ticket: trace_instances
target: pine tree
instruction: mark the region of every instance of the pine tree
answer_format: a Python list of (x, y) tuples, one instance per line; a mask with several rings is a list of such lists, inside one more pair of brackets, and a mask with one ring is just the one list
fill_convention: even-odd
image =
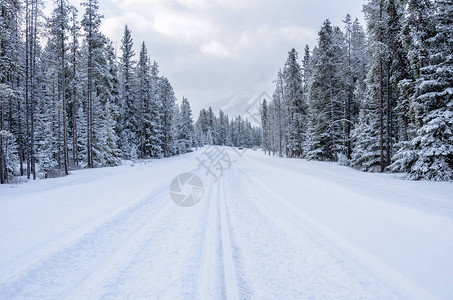
[(303, 94), (302, 75), (301, 67), (298, 62), (298, 52), (293, 48), (289, 53), (283, 72), (284, 84), (284, 98), (287, 105), (289, 114), (288, 119), (289, 122), (288, 127), (288, 147), (287, 152), (289, 157), (300, 157), (302, 154), (302, 146), (304, 141), (304, 137), (306, 124), (306, 102)]
[(218, 140), (217, 131), (217, 122), (216, 117), (212, 109), (212, 107), (209, 107), (207, 111), (207, 115), (208, 135), (208, 144), (213, 145), (217, 145), (219, 144)]
[(77, 19), (78, 10), (74, 7), (70, 7), (69, 12), (70, 26), (69, 30), (70, 42), (70, 56), (69, 79), (68, 86), (70, 97), (69, 102), (70, 106), (70, 110), (69, 110), (71, 117), (69, 121), (72, 138), (71, 153), (72, 151), (72, 162), (75, 167), (79, 165), (78, 145), (79, 143), (78, 118), (77, 116), (79, 107), (83, 106), (79, 97), (82, 92), (79, 87), (81, 87), (82, 75), (80, 72), (80, 59), (79, 38), (80, 34), (79, 32), (80, 28)]
[(376, 132), (379, 127), (378, 119), (379, 120), (378, 110), (376, 102), (364, 101), (360, 110), (358, 123), (352, 132), (352, 137), (355, 144), (351, 159), (351, 165), (357, 167), (361, 170), (370, 172), (379, 171), (380, 165), (380, 159), (379, 136)]
[(25, 3), (25, 124), (26, 136), (24, 146), (27, 165), (27, 179), (30, 179), (31, 175), (36, 180), (35, 131), (35, 122), (37, 87), (35, 79), (36, 79), (37, 59), (39, 43), (38, 42), (38, 17), (41, 13), (39, 6), (38, 0), (27, 0)]
[(358, 123), (360, 107), (366, 96), (366, 82), (365, 82), (368, 70), (368, 56), (366, 50), (366, 35), (363, 28), (357, 18), (352, 24), (351, 43), (351, 69), (354, 86), (353, 99), (351, 105), (351, 121), (353, 126)]
[(145, 145), (148, 157), (160, 157), (163, 155), (162, 144), (163, 135), (162, 131), (162, 127), (160, 94), (159, 87), (160, 89), (160, 83), (158, 65), (155, 61), (151, 68), (151, 96), (148, 108), (148, 111), (145, 112), (145, 126), (146, 130), (145, 137)]
[(14, 1), (2, 1), (0, 4), (0, 12), (1, 16), (0, 21), (0, 184), (6, 183), (15, 172), (20, 162), (20, 168), (22, 171), (22, 164), (19, 160), (19, 156), (16, 145), (16, 138), (13, 132), (15, 132), (18, 138), (22, 138), (21, 119), (17, 120), (17, 127), (13, 115), (13, 103), (17, 103), (19, 107), (16, 112), (19, 118), (21, 114), (19, 98), (20, 94), (19, 86), (15, 83), (19, 75), (19, 57), (17, 52), (19, 47), (18, 30), (19, 4)]
[(62, 130), (61, 129), (62, 147), (62, 158), (65, 175), (68, 175), (69, 162), (68, 149), (68, 134), (67, 117), (66, 80), (67, 82), (66, 75), (66, 48), (67, 32), (69, 28), (68, 20), (69, 8), (68, 2), (64, 0), (57, 0), (49, 26), (50, 30), (50, 39), (53, 40), (53, 51), (52, 56), (59, 65), (57, 73), (58, 73), (58, 95), (61, 108), (60, 110), (61, 114)]
[(404, 112), (403, 121), (405, 131), (402, 132), (403, 139), (400, 148), (393, 158), (394, 162), (389, 168), (391, 171), (410, 172), (411, 168), (417, 157), (416, 152), (411, 142), (416, 137), (417, 131), (423, 124), (423, 106), (417, 99), (419, 92), (416, 87), (422, 82), (421, 71), (428, 63), (428, 54), (429, 46), (427, 42), (434, 34), (433, 15), (434, 11), (432, 2), (427, 0), (419, 1), (408, 0), (407, 7), (400, 35), (401, 42), (405, 49), (409, 63), (410, 69), (408, 78), (401, 80), (398, 85), (402, 96), (402, 100), (399, 104), (398, 109)]
[(261, 105), (261, 126), (263, 130), (263, 149), (265, 153), (268, 152), (270, 156), (271, 147), (270, 138), (271, 137), (270, 130), (270, 124), (269, 111), (268, 113), (269, 108), (266, 99), (264, 99)]
[(147, 150), (146, 147), (146, 125), (150, 121), (146, 119), (149, 117), (148, 113), (152, 95), (151, 92), (151, 77), (149, 60), (147, 50), (144, 42), (143, 42), (140, 50), (136, 73), (137, 77), (137, 90), (138, 112), (137, 110), (138, 118), (138, 126), (139, 124), (138, 134), (140, 154), (140, 158), (146, 157)]
[(182, 153), (190, 152), (193, 145), (194, 133), (194, 129), (191, 109), (190, 104), (187, 98), (183, 97), (182, 102), (180, 109), (180, 115), (181, 115), (178, 126), (178, 139), (181, 145)]
[(200, 110), (199, 116), (196, 123), (196, 126), (198, 134), (197, 141), (198, 139), (198, 144), (199, 146), (203, 146), (207, 144), (208, 123), (207, 115), (207, 111), (205, 109), (201, 109), (203, 110)]
[(99, 160), (100, 165), (105, 166), (116, 166), (121, 164), (121, 152), (117, 144), (118, 140), (118, 136), (116, 135), (115, 128), (116, 123), (113, 117), (113, 114), (115, 110), (108, 99), (103, 111), (101, 132), (100, 136), (101, 138), (100, 144), (101, 146), (100, 151), (101, 157)]
[(82, 26), (86, 34), (87, 52), (87, 83), (86, 102), (87, 136), (87, 164), (89, 168), (94, 167), (93, 154), (93, 142), (92, 144), (93, 136), (93, 97), (95, 97), (93, 71), (94, 73), (94, 65), (93, 58), (94, 54), (103, 44), (103, 38), (99, 31), (102, 17), (98, 12), (99, 7), (98, 0), (88, 0), (82, 4), (85, 8), (85, 13), (82, 22)]
[(101, 84), (103, 89), (99, 90), (93, 102), (94, 115), (93, 124), (94, 131), (93, 140), (93, 147), (98, 155), (94, 155), (94, 163), (100, 166), (112, 166), (120, 164), (121, 152), (117, 144), (118, 138), (116, 131), (118, 119), (115, 115), (118, 115), (119, 107), (118, 108), (119, 98), (118, 81), (113, 48), (110, 41), (104, 39), (105, 43), (95, 57), (95, 81)]
[(344, 135), (343, 131), (345, 99), (344, 84), (344, 65), (345, 51), (343, 35), (341, 31), (338, 27), (332, 27), (330, 21), (326, 19), (319, 33), (319, 39), (318, 46), (313, 51), (311, 60), (312, 68), (309, 101), (310, 126), (309, 133), (306, 144), (308, 159), (326, 160), (337, 161), (339, 152), (344, 151)]
[(275, 140), (274, 144), (279, 156), (282, 157), (285, 153), (284, 149), (287, 149), (285, 134), (285, 130), (287, 123), (287, 110), (285, 105), (284, 96), (284, 89), (283, 76), (281, 70), (279, 70), (276, 80), (274, 81), (275, 85), (275, 89), (273, 94), (272, 105), (273, 109), (271, 112), (275, 121), (273, 124), (275, 135)]
[(168, 157), (172, 154), (171, 152), (174, 138), (172, 128), (174, 117), (175, 97), (173, 89), (170, 83), (167, 78), (163, 77), (159, 80), (159, 99), (161, 107), (162, 138), (162, 146), (164, 157)]
[(133, 79), (134, 77), (133, 70), (135, 62), (133, 59), (134, 53), (131, 32), (126, 25), (121, 43), (122, 56), (121, 57), (121, 75), (122, 89), (121, 93), (122, 99), (122, 123), (120, 144), (123, 152), (123, 156), (128, 159), (133, 159), (137, 157), (139, 145), (137, 145), (137, 134), (138, 122), (137, 118), (138, 116), (134, 90), (134, 84)]
[[(440, 181), (453, 179), (453, 88), (453, 78), (450, 74), (453, 74), (453, 22), (452, 18), (453, 12), (453, 2), (446, 0), (438, 0), (434, 2), (435, 13), (431, 15), (436, 26), (434, 34), (425, 40), (428, 55), (426, 63), (420, 66), (420, 77), (417, 82), (416, 93), (417, 120), (421, 120), (422, 124), (417, 131), (416, 135), (410, 142), (409, 151), (394, 164), (404, 165), (400, 168), (408, 170), (408, 178), (417, 180), (424, 179)], [(427, 37), (428, 31), (415, 33), (420, 37)]]
[[(369, 44), (369, 49), (371, 56), (370, 69), (367, 78), (367, 92), (368, 98), (364, 104), (363, 108), (367, 107), (370, 117), (378, 118), (378, 120), (368, 120), (369, 126), (375, 126), (371, 132), (372, 136), (367, 137), (362, 135), (356, 136), (356, 139), (364, 139), (364, 141), (355, 141), (364, 148), (360, 151), (365, 151), (369, 150), (369, 154), (377, 154), (374, 150), (376, 147), (375, 142), (378, 141), (379, 155), (379, 160), (374, 157), (369, 159), (369, 162), (378, 162), (378, 166), (368, 166), (365, 168), (357, 162), (354, 158), (357, 155), (353, 153), (353, 157), (352, 165), (366, 170), (383, 172), (388, 164), (389, 159), (386, 155), (388, 152), (388, 138), (390, 129), (387, 120), (390, 109), (388, 106), (391, 95), (389, 95), (389, 83), (390, 79), (388, 58), (388, 48), (385, 37), (385, 25), (388, 18), (385, 5), (384, 0), (370, 0), (364, 7), (365, 16), (367, 21), (370, 39)], [(360, 122), (366, 120), (362, 117), (359, 121), (359, 127), (365, 127)], [(359, 152), (357, 144), (354, 151)], [(379, 136), (378, 140), (375, 135)]]

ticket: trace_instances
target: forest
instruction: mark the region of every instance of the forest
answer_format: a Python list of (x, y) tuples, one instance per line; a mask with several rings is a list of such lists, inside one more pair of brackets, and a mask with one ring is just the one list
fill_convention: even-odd
[(273, 97), (260, 104), (262, 128), (256, 128), (245, 118), (238, 116), (231, 118), (220, 110), (217, 116), (211, 108), (201, 110), (195, 123), (188, 98), (177, 99), (170, 81), (159, 73), (159, 64), (151, 59), (145, 43), (140, 44), (138, 57), (134, 53), (132, 33), (126, 25), (118, 52), (113, 42), (100, 31), (102, 20), (98, 0), (88, 0), (81, 4), (84, 10), (81, 14), (66, 0), (55, 0), (52, 16), (43, 17), (41, 0), (1, 0), (0, 40), (0, 183), (6, 183), (18, 177), (43, 178), (67, 175), (73, 169), (119, 165), (123, 159), (161, 158), (185, 153), (206, 144), (248, 147), (262, 146), (264, 151), (277, 156), (336, 162), (369, 172), (401, 172), (407, 174), (406, 179), (443, 181), (453, 179), (453, 3), (449, 0), (367, 0), (363, 7), (366, 23), (365, 28), (348, 14), (339, 28), (326, 19), (319, 31), (317, 45), (312, 49), (305, 47), (301, 59), (295, 48), (289, 51), (287, 61), (275, 77)]
[(261, 144), (261, 130), (252, 126), (248, 120), (240, 117), (232, 118), (220, 111), (218, 118), (211, 109), (201, 111), (198, 121), (194, 123), (189, 101), (184, 96), (178, 104), (171, 82), (159, 73), (159, 63), (151, 61), (145, 42), (141, 44), (139, 54), (134, 56), (132, 32), (125, 26), (118, 58), (111, 40), (100, 31), (102, 16), (99, 12), (99, 0), (88, 0), (82, 4), (84, 11), (80, 21), (77, 9), (64, 0), (55, 1), (52, 15), (48, 18), (43, 17), (41, 0), (16, 1), (10, 0), (1, 0), (0, 38), (0, 183), (7, 183), (19, 176), (35, 179), (68, 175), (70, 170), (76, 169), (120, 165), (122, 159), (162, 158), (185, 153), (205, 144), (254, 147)]
[(348, 14), (343, 21), (343, 28), (333, 26), (329, 20), (324, 21), (319, 32), (317, 45), (311, 50), (306, 45), (300, 64), (297, 51), (293, 49), (289, 52), (287, 60), (275, 79), (273, 98), (261, 103), (261, 116), (263, 131), (263, 148), (270, 154), (288, 157), (299, 157), (311, 160), (332, 161), (370, 172), (406, 172), (406, 179), (443, 181), (453, 180), (453, 2), (448, 0), (367, 0), (363, 7), (366, 23), (366, 29)]

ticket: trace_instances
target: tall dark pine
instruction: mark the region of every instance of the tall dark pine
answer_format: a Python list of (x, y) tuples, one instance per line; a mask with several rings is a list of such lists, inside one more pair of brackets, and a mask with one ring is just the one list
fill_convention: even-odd
[(416, 109), (416, 120), (419, 125), (415, 136), (410, 142), (408, 151), (403, 152), (399, 159), (403, 169), (408, 172), (408, 178), (417, 180), (424, 179), (440, 181), (453, 179), (453, 75), (453, 0), (438, 0), (433, 2), (434, 8), (433, 13), (429, 13), (428, 6), (422, 7), (417, 8), (428, 12), (428, 16), (432, 19), (435, 29), (428, 26), (420, 26), (426, 24), (430, 22), (421, 20), (419, 31), (415, 33), (413, 38), (421, 38), (418, 42), (422, 42), (426, 50), (426, 58), (421, 51), (413, 53), (413, 62), (419, 61), (418, 68), (420, 75), (417, 81), (414, 100)]
[(63, 135), (63, 161), (64, 171), (67, 176), (68, 174), (69, 161), (68, 146), (68, 137), (67, 114), (66, 85), (66, 60), (65, 55), (66, 49), (65, 42), (67, 38), (66, 36), (66, 32), (68, 28), (68, 5), (67, 1), (63, 0), (57, 0), (57, 6), (54, 11), (55, 25), (55, 33), (58, 37), (58, 56), (60, 61), (59, 76), (59, 95), (62, 108), (61, 113)]
[(32, 175), (34, 180), (36, 179), (35, 142), (35, 117), (36, 95), (35, 75), (36, 71), (36, 65), (38, 41), (37, 32), (39, 8), (37, 0), (26, 0), (25, 3), (25, 79), (25, 123), (26, 131), (25, 150), (27, 165), (27, 179)]
[(94, 70), (93, 52), (97, 46), (96, 42), (99, 42), (99, 29), (102, 16), (98, 14), (99, 5), (98, 4), (98, 0), (86, 0), (88, 1), (81, 4), (85, 7), (85, 13), (82, 21), (82, 25), (86, 34), (86, 39), (88, 47), (87, 60), (87, 91), (86, 108), (87, 130), (87, 164), (89, 168), (94, 168), (93, 153), (93, 99), (95, 91), (93, 85), (94, 84), (93, 77)]
[(276, 86), (273, 94), (272, 107), (273, 107), (272, 114), (274, 115), (275, 123), (272, 125), (277, 128), (275, 128), (275, 136), (276, 134), (275, 147), (277, 149), (279, 157), (283, 157), (284, 153), (284, 149), (286, 149), (285, 129), (287, 122), (286, 123), (287, 117), (284, 100), (284, 89), (283, 76), (281, 70), (279, 70), (276, 80), (274, 82)]
[(74, 165), (78, 166), (79, 162), (78, 139), (79, 135), (78, 122), (77, 114), (78, 116), (78, 88), (79, 80), (78, 67), (79, 46), (78, 42), (79, 34), (79, 28), (77, 20), (77, 10), (75, 7), (71, 7), (69, 12), (70, 22), (70, 40), (71, 38), (70, 47), (70, 60), (71, 66), (70, 75), (70, 97), (72, 120), (71, 119), (72, 131), (72, 160)]
[(139, 116), (138, 117), (139, 128), (138, 133), (139, 145), (140, 157), (143, 158), (149, 156), (148, 152), (146, 145), (146, 129), (148, 122), (148, 112), (150, 108), (151, 100), (151, 79), (149, 59), (146, 47), (144, 42), (143, 42), (140, 49), (139, 58), (137, 66), (137, 89), (138, 111)]
[(159, 97), (161, 104), (161, 112), (162, 134), (162, 148), (164, 157), (169, 157), (172, 153), (172, 147), (174, 138), (172, 129), (172, 125), (174, 120), (174, 109), (176, 97), (175, 97), (173, 88), (167, 78), (164, 77), (159, 80)]
[(365, 17), (367, 21), (369, 37), (369, 51), (371, 55), (370, 68), (367, 78), (367, 98), (362, 104), (362, 114), (354, 134), (356, 143), (352, 157), (351, 164), (365, 171), (378, 171), (383, 172), (388, 164), (389, 159), (386, 156), (386, 148), (391, 146), (387, 144), (389, 131), (388, 124), (386, 118), (390, 109), (385, 107), (389, 102), (389, 85), (390, 80), (388, 69), (389, 65), (387, 59), (389, 57), (388, 46), (386, 43), (386, 30), (385, 26), (388, 18), (386, 12), (386, 1), (382, 0), (369, 0), (364, 7)]
[(2, 1), (0, 4), (0, 184), (6, 183), (16, 168), (17, 160), (17, 153), (15, 153), (15, 148), (16, 136), (20, 147), (19, 151), (20, 161), (20, 170), (23, 174), (22, 164), (23, 156), (25, 152), (23, 148), (22, 118), (21, 109), (21, 101), (19, 101), (20, 91), (18, 84), (19, 72), (19, 58), (18, 54), (19, 38), (19, 4), (15, 1)]
[(122, 128), (120, 142), (121, 149), (125, 158), (132, 159), (137, 157), (137, 153), (139, 146), (137, 142), (137, 127), (139, 127), (137, 117), (137, 109), (135, 97), (133, 70), (135, 62), (133, 59), (134, 55), (132, 37), (131, 32), (127, 26), (125, 26), (123, 37), (121, 43), (121, 49), (122, 53), (121, 60), (121, 78), (122, 88), (121, 92), (122, 100)]
[(189, 102), (187, 98), (183, 97), (180, 109), (180, 123), (176, 125), (178, 125), (178, 139), (180, 144), (181, 152), (184, 153), (191, 151), (191, 147), (193, 146), (194, 132), (193, 122), (192, 115), (192, 111)]
[(313, 51), (311, 62), (312, 67), (311, 74), (311, 81), (309, 98), (310, 124), (310, 129), (306, 144), (307, 152), (307, 158), (312, 159), (338, 161), (338, 154), (344, 150), (344, 134), (343, 130), (345, 101), (344, 82), (344, 43), (343, 34), (338, 27), (332, 27), (330, 21), (326, 20), (321, 28), (319, 35), (318, 46)]
[(345, 20), (344, 19), (345, 27), (346, 53), (345, 74), (345, 89), (346, 99), (344, 105), (343, 128), (343, 149), (348, 159), (350, 159), (352, 150), (351, 143), (351, 139), (352, 109), (354, 93), (355, 84), (353, 74), (352, 49), (353, 45), (353, 25), (351, 16), (347, 13)]
[(268, 113), (269, 107), (265, 98), (261, 105), (261, 112), (260, 110), (261, 116), (261, 125), (263, 132), (263, 149), (265, 153), (268, 152), (270, 156), (271, 151), (270, 138), (270, 126), (269, 111)]
[(288, 144), (287, 155), (291, 157), (300, 157), (302, 154), (302, 146), (304, 141), (304, 137), (306, 124), (306, 104), (303, 93), (302, 76), (301, 66), (298, 62), (298, 55), (297, 50), (293, 49), (289, 52), (283, 73), (284, 83), (285, 83), (284, 90), (284, 98), (288, 108), (289, 117), (288, 119), (289, 123), (288, 130)]

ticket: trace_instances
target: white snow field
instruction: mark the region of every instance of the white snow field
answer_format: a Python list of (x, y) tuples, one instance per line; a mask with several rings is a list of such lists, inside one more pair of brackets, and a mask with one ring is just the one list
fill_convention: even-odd
[[(148, 164), (76, 171), (69, 177), (36, 181), (17, 186), (0, 185), (0, 299), (453, 299), (453, 183), (404, 181), (391, 174), (367, 174), (336, 164), (270, 157), (259, 151), (248, 150), (242, 157), (230, 148), (223, 148), (234, 162), (217, 182), (196, 160), (204, 155), (203, 149), (183, 156), (153, 161)], [(170, 199), (169, 186), (174, 177), (186, 171), (198, 174), (204, 184), (204, 197), (193, 207), (179, 207)]]

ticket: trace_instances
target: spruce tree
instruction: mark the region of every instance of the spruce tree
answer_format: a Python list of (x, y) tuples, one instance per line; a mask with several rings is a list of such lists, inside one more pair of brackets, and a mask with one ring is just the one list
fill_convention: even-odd
[(269, 108), (266, 99), (264, 99), (261, 105), (261, 109), (260, 114), (261, 112), (261, 125), (263, 132), (263, 144), (262, 146), (265, 153), (268, 152), (270, 156), (271, 145), (270, 140), (271, 137), (270, 134), (270, 124), (269, 111), (268, 113)]
[(303, 155), (302, 146), (304, 141), (306, 122), (306, 102), (303, 94), (302, 75), (301, 67), (298, 61), (298, 52), (293, 48), (289, 53), (283, 72), (284, 85), (284, 100), (287, 106), (288, 112), (288, 122), (289, 122), (287, 131), (288, 139), (287, 152), (289, 157), (299, 157)]
[(345, 49), (342, 31), (337, 27), (332, 27), (330, 21), (326, 19), (319, 33), (319, 39), (318, 46), (314, 49), (311, 61), (312, 67), (309, 101), (310, 123), (309, 134), (306, 145), (308, 159), (326, 160), (337, 161), (339, 152), (344, 151), (344, 138), (343, 127), (345, 107), (345, 95), (343, 83)]
[(159, 81), (159, 98), (161, 110), (162, 136), (162, 146), (164, 157), (169, 157), (172, 153), (172, 148), (174, 139), (172, 127), (173, 127), (174, 114), (175, 100), (176, 100), (173, 88), (167, 78), (163, 77)]
[(98, 0), (88, 0), (81, 5), (85, 7), (85, 13), (82, 20), (82, 26), (86, 34), (87, 54), (86, 52), (87, 59), (86, 94), (85, 98), (87, 130), (87, 141), (86, 145), (87, 149), (87, 164), (89, 168), (94, 167), (93, 152), (93, 116), (94, 118), (93, 109), (93, 98), (95, 97), (94, 80), (93, 74), (95, 70), (94, 62), (93, 58), (95, 54), (103, 44), (103, 38), (99, 31), (102, 17), (98, 12), (99, 7)]
[(182, 102), (180, 109), (180, 122), (178, 126), (178, 138), (180, 142), (181, 146), (182, 153), (190, 152), (193, 145), (194, 133), (192, 114), (190, 104), (187, 98), (183, 97)]
[(126, 24), (124, 31), (123, 37), (121, 41), (121, 49), (122, 53), (121, 60), (121, 79), (122, 87), (121, 91), (122, 103), (122, 121), (121, 128), (120, 145), (123, 152), (123, 156), (128, 159), (137, 159), (139, 146), (137, 142), (138, 115), (137, 111), (134, 82), (134, 75), (133, 71), (135, 63), (133, 59), (134, 55), (131, 32)]
[[(398, 157), (400, 161), (394, 164), (400, 163), (402, 168), (408, 170), (408, 178), (417, 180), (424, 179), (440, 181), (453, 179), (453, 78), (450, 74), (453, 74), (453, 22), (452, 18), (453, 12), (453, 2), (446, 0), (436, 0), (433, 5), (436, 13), (432, 14), (433, 22), (436, 26), (434, 34), (425, 40), (427, 47), (427, 60), (420, 68), (420, 77), (417, 82), (416, 93), (417, 120), (421, 121), (421, 125), (417, 131), (415, 136), (410, 142), (410, 147), (403, 157)], [(418, 36), (427, 36), (428, 32), (417, 32)]]

